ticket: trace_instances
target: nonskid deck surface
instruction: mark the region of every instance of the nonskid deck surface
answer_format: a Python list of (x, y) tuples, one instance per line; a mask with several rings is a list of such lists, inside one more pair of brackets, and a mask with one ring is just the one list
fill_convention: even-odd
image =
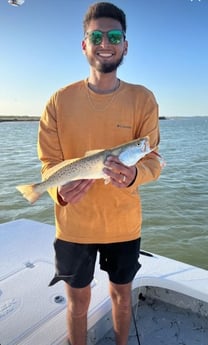
[[(134, 309), (137, 330), (139, 337), (139, 341), (138, 341), (134, 322), (132, 321), (129, 338), (128, 345), (208, 345), (208, 315), (202, 315), (195, 311), (193, 312), (189, 307), (188, 309), (165, 302), (151, 297), (148, 297), (143, 300), (140, 300), (138, 304)], [(113, 330), (111, 329), (97, 345), (110, 345), (115, 344)], [(200, 301), (199, 303), (199, 309), (200, 307)]]

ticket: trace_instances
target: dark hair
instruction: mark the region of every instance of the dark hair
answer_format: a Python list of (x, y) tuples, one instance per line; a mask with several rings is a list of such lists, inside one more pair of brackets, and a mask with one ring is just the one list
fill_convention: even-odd
[(86, 13), (84, 18), (83, 23), (84, 32), (86, 32), (89, 24), (91, 20), (93, 20), (105, 17), (106, 18), (111, 18), (116, 20), (120, 22), (123, 31), (126, 32), (126, 17), (124, 12), (119, 8), (113, 4), (108, 2), (100, 2), (94, 4), (89, 7), (87, 13)]

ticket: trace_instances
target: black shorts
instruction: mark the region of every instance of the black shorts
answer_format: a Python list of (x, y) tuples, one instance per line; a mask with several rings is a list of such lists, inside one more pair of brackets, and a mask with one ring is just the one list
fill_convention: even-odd
[(60, 280), (63, 280), (72, 287), (79, 288), (83, 288), (90, 284), (93, 279), (97, 254), (99, 251), (100, 257), (100, 268), (108, 273), (110, 281), (116, 284), (126, 284), (132, 281), (137, 272), (141, 266), (138, 260), (139, 259), (140, 245), (140, 238), (132, 241), (107, 244), (80, 244), (68, 242), (58, 239), (55, 240), (54, 245), (56, 256), (56, 273), (49, 285), (50, 287)]

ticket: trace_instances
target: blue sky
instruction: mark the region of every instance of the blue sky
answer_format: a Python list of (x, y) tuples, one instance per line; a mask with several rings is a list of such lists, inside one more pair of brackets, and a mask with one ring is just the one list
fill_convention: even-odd
[[(154, 92), (160, 107), (160, 116), (199, 116), (208, 115), (208, 0), (116, 0), (112, 2), (124, 10), (127, 17), (127, 38), (129, 42), (129, 50), (123, 64), (118, 71), (118, 76), (122, 79), (137, 84), (143, 84)], [(87, 77), (89, 69), (84, 55), (81, 50), (81, 42), (83, 35), (82, 25), (83, 17), (89, 5), (95, 2), (86, 0), (26, 0), (22, 6), (17, 8), (9, 5), (7, 0), (0, 0), (0, 35), (1, 39), (0, 66), (0, 115), (40, 115), (49, 97), (59, 88), (70, 83)]]

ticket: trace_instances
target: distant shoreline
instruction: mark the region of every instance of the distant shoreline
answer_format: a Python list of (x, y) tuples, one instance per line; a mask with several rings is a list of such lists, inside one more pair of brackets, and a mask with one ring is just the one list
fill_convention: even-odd
[(9, 122), (22, 121), (20, 122), (27, 121), (39, 121), (40, 119), (40, 117), (38, 116), (15, 116), (11, 115), (10, 117), (10, 115), (6, 116), (0, 115), (0, 122)]
[[(18, 116), (12, 115), (0, 115), (0, 123), (3, 122), (17, 122), (34, 121), (38, 121), (40, 120), (40, 116), (31, 116), (27, 115), (23, 116), (17, 115)], [(159, 116), (159, 120), (163, 120), (180, 119), (199, 118), (201, 118), (208, 117), (208, 115), (203, 115), (205, 116), (172, 116), (168, 117), (164, 116)]]
[[(38, 116), (12, 116), (14, 115), (8, 116), (10, 115), (6, 116), (0, 115), (0, 122), (13, 122), (18, 121), (22, 122), (29, 121), (39, 121), (40, 119), (40, 117)], [(167, 118), (163, 116), (159, 117), (160, 120), (166, 120)]]

